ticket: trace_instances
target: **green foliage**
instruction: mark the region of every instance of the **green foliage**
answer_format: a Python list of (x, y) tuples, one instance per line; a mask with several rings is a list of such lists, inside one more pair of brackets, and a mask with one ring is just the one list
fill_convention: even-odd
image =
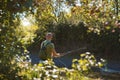
[[(38, 28), (38, 26), (36, 25), (35, 20), (33, 15), (29, 13), (30, 14), (23, 18), (23, 19), (20, 19), (20, 25), (18, 25), (18, 27), (15, 30), (16, 31), (16, 34), (17, 36), (16, 36), (17, 38), (23, 45), (27, 46), (33, 43), (35, 41), (32, 40), (36, 37), (36, 34), (35, 33)], [(15, 21), (14, 19), (14, 22), (18, 22), (18, 20)], [(22, 18), (19, 16), (19, 18)], [(23, 13), (24, 14), (24, 13)], [(20, 14), (19, 14), (20, 15)], [(18, 36), (19, 35), (19, 36)]]
[[(77, 60), (75, 58), (73, 61), (73, 68), (71, 69), (64, 68), (60, 68), (54, 65), (54, 62), (51, 60), (42, 61), (38, 64), (31, 65), (31, 63), (27, 61), (21, 62), (22, 61), (17, 62), (18, 65), (21, 69), (22, 70), (18, 72), (20, 73), (18, 73), (22, 80), (38, 80), (36, 79), (45, 80), (61, 80), (59, 79), (66, 80), (75, 80), (73, 79), (82, 80), (92, 80), (91, 78), (87, 77), (85, 72), (87, 72), (87, 76), (89, 74), (91, 73), (89, 73), (91, 69), (90, 67), (96, 67), (96, 65), (100, 66), (104, 65), (101, 63), (101, 65), (99, 61), (98, 64), (94, 56), (95, 55), (93, 55), (88, 52), (87, 52), (83, 54), (81, 54), (81, 58)], [(101, 61), (105, 62), (104, 60)]]
[[(20, 23), (19, 22), (19, 20), (15, 13), (24, 11), (25, 10), (25, 6), (23, 10), (23, 6), (20, 5), (24, 4), (19, 1), (11, 0), (3, 0), (1, 1), (0, 2), (0, 22), (1, 20), (0, 25), (0, 45), (1, 43), (0, 48), (0, 66), (1, 64), (0, 69), (0, 79), (9, 80), (15, 80), (13, 79), (18, 78), (17, 74), (20, 68), (19, 68), (15, 62), (15, 56), (16, 54), (21, 55), (21, 52), (24, 51), (22, 50), (26, 48), (24, 44), (18, 39), (21, 39), (17, 37), (22, 35), (20, 34), (15, 34), (17, 33), (16, 29)], [(19, 10), (18, 8), (19, 6)], [(17, 19), (18, 21), (16, 21)], [(12, 73), (12, 77), (11, 75)], [(15, 21), (17, 22), (14, 22)]]
[(95, 59), (94, 55), (89, 52), (87, 52), (83, 54), (80, 54), (80, 59), (79, 60), (75, 59), (74, 58), (72, 67), (77, 70), (81, 72), (82, 73), (88, 73), (88, 71), (90, 71), (92, 67), (102, 67), (104, 65), (105, 61), (106, 60), (101, 59), (101, 62), (97, 62), (96, 57)]
[[(95, 33), (100, 34), (101, 30), (106, 29), (104, 30), (108, 29), (116, 27), (115, 26), (115, 22), (118, 18), (119, 16), (115, 14), (113, 9), (114, 1), (106, 2), (108, 1), (99, 2), (101, 1), (82, 1), (83, 4), (80, 6), (74, 6), (71, 10), (71, 14), (74, 16), (71, 16), (74, 22), (75, 20), (79, 21), (83, 21), (86, 25), (88, 27), (89, 31), (93, 31)], [(105, 24), (108, 23), (108, 25)]]
[[(71, 11), (68, 13), (63, 12), (63, 11), (59, 11), (61, 7), (62, 9), (62, 5), (56, 5), (56, 7), (52, 4), (54, 4), (53, 0), (1, 0), (0, 3), (0, 56), (0, 79), (12, 80), (17, 79), (35, 79), (39, 77), (42, 78), (41, 75), (45, 76), (45, 80), (46, 78), (55, 79), (59, 77), (55, 75), (60, 75), (59, 79), (65, 79), (65, 80), (69, 78), (72, 80), (73, 79), (84, 79), (84, 75), (79, 73), (81, 72), (76, 70), (80, 69), (75, 66), (79, 66), (82, 70), (86, 70), (88, 71), (92, 65), (90, 62), (90, 67), (84, 65), (88, 65), (88, 63), (92, 60), (87, 58), (76, 60), (79, 64), (75, 64), (74, 68), (73, 73), (67, 69), (66, 68), (60, 69), (54, 66), (50, 65), (53, 65), (52, 61), (51, 64), (47, 63), (47, 65), (41, 64), (38, 65), (41, 67), (35, 66), (33, 66), (29, 63), (26, 65), (26, 62), (18, 63), (16, 63), (15, 58), (16, 54), (21, 55), (22, 55), (22, 52), (28, 52), (25, 50), (27, 46), (35, 41), (35, 42), (39, 43), (39, 41), (44, 39), (44, 34), (49, 31), (55, 32), (55, 39), (54, 41), (59, 45), (63, 44), (65, 48), (68, 48), (68, 46), (73, 48), (73, 45), (78, 46), (81, 43), (85, 41), (90, 44), (90, 48), (95, 48), (99, 52), (104, 53), (102, 52), (109, 53), (119, 53), (120, 51), (120, 47), (119, 43), (120, 43), (119, 31), (120, 27), (119, 26), (119, 22), (118, 22), (120, 18), (118, 11), (119, 9), (118, 5), (119, 1), (115, 0), (115, 4), (113, 0), (100, 2), (89, 0), (90, 1), (85, 0), (81, 0), (81, 6), (77, 6), (75, 3), (75, 0), (66, 0), (64, 3), (64, 0), (58, 0), (59, 4), (67, 4), (67, 7), (71, 7)], [(33, 25), (29, 27), (23, 27), (20, 23), (20, 18), (24, 15), (20, 16), (20, 13), (26, 14), (24, 17), (28, 17), (26, 15), (28, 15), (32, 14), (36, 21), (35, 25)], [(50, 69), (51, 67), (54, 72), (54, 67), (57, 71), (55, 73), (48, 69), (46, 66), (51, 66)], [(56, 8), (60, 15), (56, 15)], [(96, 61), (93, 57), (93, 62), (97, 62)], [(24, 59), (23, 55), (20, 57)], [(48, 73), (51, 76), (47, 76)], [(37, 68), (40, 70), (35, 70)], [(84, 64), (83, 66), (79, 65)], [(47, 71), (48, 70), (47, 74), (45, 71)], [(23, 66), (27, 66), (27, 68), (25, 67)], [(40, 76), (39, 73), (41, 74)], [(68, 76), (70, 77), (65, 77)]]
[[(120, 19), (120, 15), (115, 13), (116, 9), (115, 6), (116, 4), (116, 8), (118, 3), (114, 3), (115, 1), (105, 1), (99, 2), (101, 1), (96, 1), (88, 0), (90, 1), (85, 0), (81, 0), (81, 5), (77, 5), (71, 6), (71, 12), (67, 13), (64, 13), (57, 18), (60, 18), (62, 21), (56, 27), (56, 40), (57, 44), (68, 44), (72, 45), (72, 44), (76, 46), (84, 43), (82, 42), (84, 41), (90, 46), (87, 46), (91, 49), (95, 49), (90, 51), (94, 51), (92, 52), (96, 51), (97, 53), (101, 53), (98, 55), (101, 55), (107, 58), (107, 55), (105, 54), (109, 54), (114, 55), (115, 52), (116, 56), (119, 55), (120, 49), (120, 47), (119, 42), (120, 44), (119, 37), (119, 26), (118, 22), (116, 26), (116, 22)], [(64, 45), (68, 48), (71, 46)], [(82, 22), (84, 24), (78, 24)], [(120, 2), (117, 0), (116, 1), (116, 2)], [(74, 44), (78, 43), (77, 44), (77, 45)]]
[(81, 42), (84, 42), (85, 41), (87, 37), (86, 38), (87, 34), (87, 28), (85, 27), (83, 22), (81, 22), (77, 25), (76, 25), (65, 23), (61, 23), (56, 26), (55, 31), (55, 36), (56, 44), (61, 44), (59, 45), (64, 46), (68, 48), (69, 47), (71, 46), (69, 45), (73, 45), (78, 44), (75, 46), (80, 46)]

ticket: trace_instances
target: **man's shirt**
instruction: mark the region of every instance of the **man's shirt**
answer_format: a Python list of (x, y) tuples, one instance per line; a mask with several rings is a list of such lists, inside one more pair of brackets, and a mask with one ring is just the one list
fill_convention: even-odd
[(41, 44), (41, 48), (45, 46), (46, 47), (45, 51), (47, 60), (48, 59), (51, 59), (52, 57), (52, 50), (55, 48), (53, 43), (51, 41), (47, 40), (43, 41)]

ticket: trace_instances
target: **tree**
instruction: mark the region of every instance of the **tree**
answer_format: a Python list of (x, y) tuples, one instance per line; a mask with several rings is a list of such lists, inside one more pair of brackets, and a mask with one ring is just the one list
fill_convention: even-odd
[[(0, 27), (1, 25), (0, 30), (0, 45), (1, 43), (0, 48), (0, 66), (1, 64), (0, 69), (0, 79), (12, 79), (12, 80), (18, 77), (16, 73), (17, 73), (19, 69), (14, 61), (15, 61), (15, 55), (17, 54), (21, 54), (21, 51), (24, 47), (17, 37), (18, 36), (20, 35), (16, 35), (16, 31), (15, 30), (20, 23), (19, 23), (19, 17), (15, 14), (17, 14), (24, 11), (28, 9), (30, 7), (23, 5), (26, 4), (24, 3), (28, 1), (24, 0), (21, 1), (17, 0), (19, 1), (13, 0), (1, 0), (0, 3)], [(16, 22), (14, 22), (15, 20), (16, 18), (18, 21)], [(9, 77), (10, 74), (11, 74), (13, 75)]]

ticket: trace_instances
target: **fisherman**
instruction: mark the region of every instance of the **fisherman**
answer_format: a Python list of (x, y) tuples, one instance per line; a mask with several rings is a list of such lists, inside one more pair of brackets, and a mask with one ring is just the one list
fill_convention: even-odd
[(53, 37), (53, 33), (49, 32), (48, 32), (45, 37), (47, 39), (45, 40), (41, 43), (40, 54), (39, 52), (40, 58), (40, 59), (45, 60), (52, 59), (54, 57), (60, 57), (60, 53), (57, 53), (55, 49), (54, 43), (51, 42), (51, 41)]

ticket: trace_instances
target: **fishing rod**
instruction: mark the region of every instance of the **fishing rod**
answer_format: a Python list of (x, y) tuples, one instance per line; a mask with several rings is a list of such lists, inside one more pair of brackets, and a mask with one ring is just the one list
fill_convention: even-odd
[(54, 58), (54, 60), (56, 60), (62, 64), (66, 67), (68, 66), (59, 58), (66, 55), (80, 50), (87, 49), (86, 47), (82, 47), (84, 48), (79, 48), (74, 50), (68, 51), (64, 53), (63, 53), (58, 57)]
[(64, 53), (62, 53), (60, 57), (64, 56), (71, 53), (76, 52), (80, 50), (83, 50), (88, 48), (86, 47), (82, 47), (84, 48), (79, 48), (74, 50), (68, 51)]

